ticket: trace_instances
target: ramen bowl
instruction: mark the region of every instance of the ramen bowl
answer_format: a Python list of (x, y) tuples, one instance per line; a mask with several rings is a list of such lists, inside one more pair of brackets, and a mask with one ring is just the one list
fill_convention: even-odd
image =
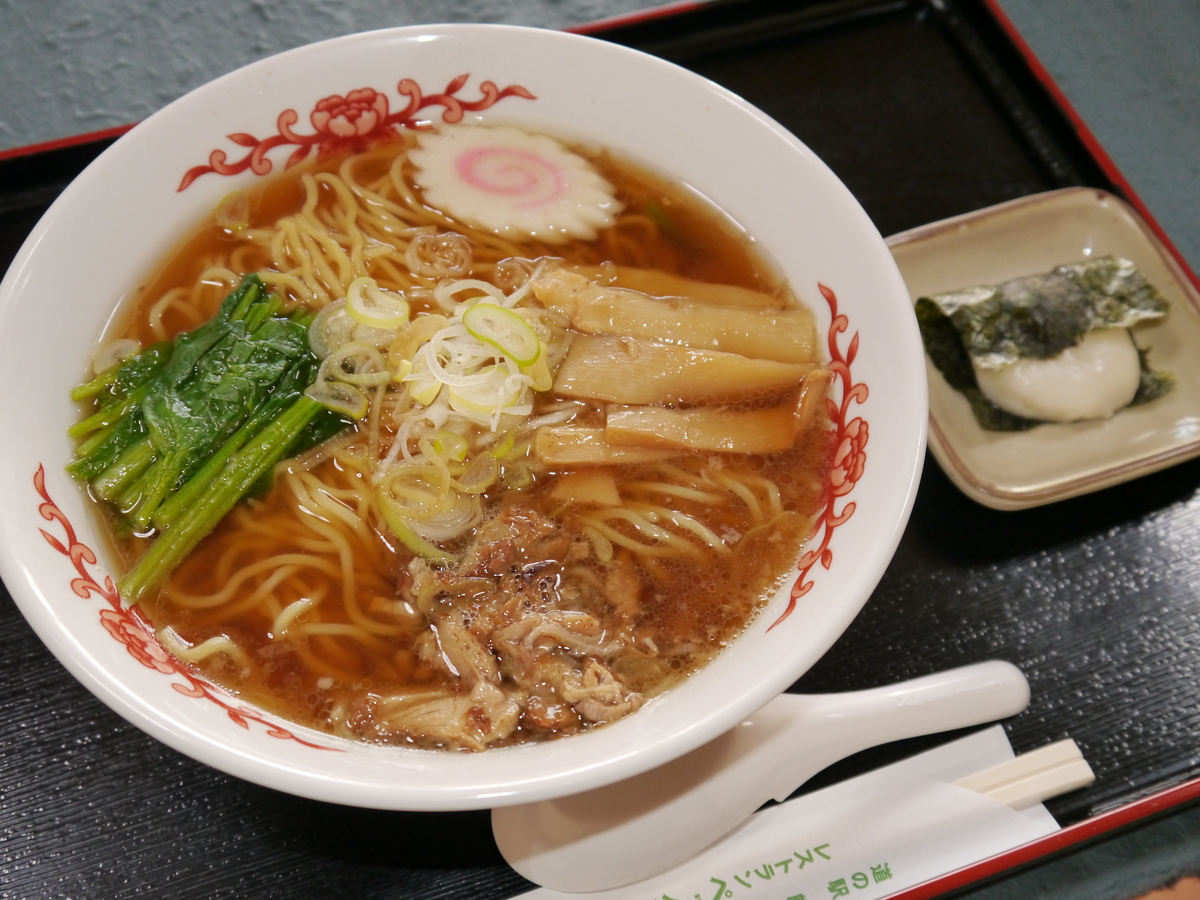
[[(523, 803), (590, 789), (655, 767), (710, 740), (787, 688), (837, 639), (863, 605), (885, 569), (909, 515), (923, 459), (927, 408), (923, 353), (903, 281), (877, 231), (848, 191), (811, 151), (767, 116), (711, 82), (653, 57), (582, 36), (501, 26), (457, 25), (406, 28), (355, 35), (290, 51), (224, 76), (176, 101), (123, 136), (66, 190), (31, 234), (0, 286), (0, 330), (7, 349), (0, 366), (8, 390), (0, 414), (8, 439), (0, 450), (0, 574), (28, 621), (67, 670), (128, 721), (188, 756), (255, 783), (319, 800), (388, 809), (453, 810)], [(107, 325), (154, 267), (223, 197), (356, 130), (419, 125), (421, 120), (516, 125), (582, 144), (605, 147), (708, 198), (738, 224), (816, 315), (824, 354), (834, 375), (827, 407), (836, 447), (828, 492), (806, 545), (794, 547), (794, 570), (749, 627), (706, 667), (620, 721), (567, 738), (467, 754), (357, 743), (300, 726), (249, 705), (166, 652), (139, 611), (114, 591), (115, 568), (84, 491), (64, 470), (74, 451), (66, 430), (80, 414), (69, 398)]]

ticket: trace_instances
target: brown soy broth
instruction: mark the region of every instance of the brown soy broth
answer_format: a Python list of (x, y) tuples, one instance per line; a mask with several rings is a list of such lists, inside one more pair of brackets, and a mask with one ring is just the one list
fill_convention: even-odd
[[(244, 242), (229, 230), (217, 224), (210, 215), (199, 228), (168, 255), (161, 266), (136, 290), (130, 308), (129, 319), (121, 336), (134, 338), (146, 346), (160, 339), (150, 327), (149, 314), (154, 304), (170, 290), (192, 286), (210, 266), (222, 264)], [(302, 202), (304, 194), (297, 178), (286, 175), (269, 178), (249, 195), (250, 227), (268, 226), (296, 209)], [(169, 308), (163, 316), (163, 325), (169, 338), (196, 327), (195, 321)], [(207, 293), (203, 321), (212, 317), (225, 294), (224, 288), (215, 288)], [(257, 266), (269, 268), (269, 261), (263, 254)], [(316, 171), (310, 165), (305, 171)]]
[[(617, 265), (655, 268), (698, 281), (747, 287), (778, 296), (785, 293), (780, 281), (742, 233), (723, 213), (703, 205), (686, 189), (604, 152), (590, 154), (581, 150), (617, 189), (616, 194), (629, 212), (638, 213), (660, 225), (659, 240), (653, 242), (629, 241), (612, 244), (612, 253), (597, 255), (590, 242), (573, 242), (550, 249), (552, 255), (598, 263), (607, 260)], [(148, 314), (154, 303), (171, 289), (193, 285), (204, 270), (226, 258), (243, 242), (210, 218), (167, 256), (162, 265), (135, 292), (121, 336), (131, 337), (147, 345), (159, 340), (149, 327)], [(339, 159), (303, 164), (267, 179), (248, 193), (251, 228), (267, 227), (299, 208), (305, 196), (298, 175), (337, 170)], [(195, 327), (195, 322), (169, 309), (162, 320), (169, 337)], [(387, 175), (387, 159), (370, 161), (363, 168), (367, 180)], [(208, 293), (204, 319), (214, 314), (224, 292), (216, 288)], [(269, 269), (269, 260), (261, 253), (256, 266)], [(397, 151), (409, 142), (396, 141)]]
[[(659, 672), (662, 682), (630, 679), (635, 688), (653, 695), (662, 692), (683, 677), (699, 669), (745, 629), (774, 593), (791, 575), (796, 550), (811, 525), (812, 513), (824, 496), (831, 450), (828, 433), (812, 429), (794, 449), (765, 459), (751, 460), (743, 457), (733, 462), (759, 462), (761, 475), (773, 480), (780, 487), (784, 509), (790, 513), (772, 528), (753, 533), (739, 542), (733, 561), (712, 554), (701, 558), (672, 561), (644, 574), (645, 582), (652, 585), (641, 625), (666, 647), (695, 645), (694, 651), (667, 656), (667, 672)], [(678, 511), (704, 517), (705, 523), (720, 533), (723, 527), (743, 531), (754, 528), (741, 510), (726, 508), (715, 514), (683, 499), (672, 507)]]
[(757, 254), (749, 241), (726, 216), (701, 203), (695, 196), (681, 186), (664, 182), (651, 173), (603, 154), (593, 160), (602, 173), (618, 188), (618, 196), (630, 210), (635, 210), (660, 225), (662, 238), (654, 247), (648, 248), (636, 258), (611, 259), (615, 264), (661, 269), (702, 282), (737, 285), (779, 295), (783, 292), (778, 278), (768, 274), (768, 266)]
[[(259, 663), (248, 673), (228, 658), (216, 656), (204, 665), (207, 675), (235, 690), (248, 701), (290, 719), (320, 728), (322, 715), (336, 696), (382, 688), (400, 683), (419, 684), (430, 681), (433, 672), (416, 667), (405, 652), (411, 640), (395, 640), (380, 648), (368, 648), (327, 635), (313, 636), (311, 651), (324, 661), (316, 669), (310, 653), (281, 652), (284, 648), (272, 642), (272, 628), (278, 609), (258, 606), (233, 616), (225, 612), (182, 608), (162, 593), (145, 605), (157, 628), (168, 624), (193, 645), (220, 635), (230, 636)], [(244, 502), (241, 509), (230, 515), (202, 542), (171, 579), (171, 585), (187, 593), (210, 594), (224, 587), (232, 564), (305, 551), (304, 543), (264, 537), (246, 526), (249, 519), (264, 522), (296, 516), (294, 497), (279, 487), (263, 497)], [(381, 534), (355, 546), (356, 553), (370, 557), (356, 571), (368, 570), (373, 576), (365, 584), (359, 579), (359, 599), (366, 597), (365, 607), (379, 596), (395, 597), (401, 559)], [(336, 601), (322, 604), (322, 618), (330, 624), (350, 624), (344, 610)], [(311, 580), (297, 591), (285, 582), (280, 589), (286, 600), (280, 606), (297, 599), (314, 587)], [(332, 680), (328, 686), (320, 684), (322, 677)]]
[[(733, 561), (713, 554), (649, 566), (636, 565), (644, 584), (643, 610), (634, 628), (665, 651), (658, 659), (635, 655), (617, 661), (612, 667), (632, 689), (654, 697), (707, 663), (753, 620), (774, 591), (794, 574), (790, 565), (824, 495), (831, 449), (828, 432), (813, 429), (794, 449), (762, 459), (734, 458), (730, 464), (751, 462), (779, 486), (785, 511), (791, 512), (773, 528), (740, 541)], [(235, 616), (182, 609), (161, 594), (145, 608), (158, 628), (168, 624), (193, 645), (226, 634), (248, 650), (259, 665), (244, 673), (234, 661), (214, 655), (202, 667), (206, 675), (239, 693), (246, 701), (318, 730), (329, 730), (326, 717), (332, 707), (375, 693), (453, 686), (453, 681), (416, 658), (411, 634), (391, 639), (378, 649), (321, 634), (306, 654), (291, 652), (271, 640), (272, 615), (260, 606)], [(300, 546), (276, 540), (259, 549), (254, 536), (236, 516), (230, 516), (205, 540), (171, 581), (186, 592), (202, 594), (221, 590), (226, 569), (221, 558), (238, 552), (248, 559), (302, 551)], [(376, 580), (368, 585), (366, 606), (376, 598), (391, 603), (406, 582), (405, 565), (412, 556), (377, 533), (355, 551), (372, 553)], [(260, 521), (295, 516), (294, 499), (279, 488), (263, 498), (247, 502), (243, 515)], [(742, 510), (726, 509), (705, 518), (710, 527), (747, 531), (754, 526)], [(554, 474), (548, 472), (527, 491), (523, 501), (545, 512), (556, 506), (547, 493)], [(330, 624), (349, 623), (339, 604), (325, 602), (321, 611)], [(704, 507), (683, 499), (673, 506), (680, 512), (704, 515)], [(622, 467), (621, 476), (632, 481), (644, 475), (645, 467)], [(280, 597), (280, 607), (303, 596), (299, 590)], [(520, 729), (504, 743), (517, 743), (532, 736)]]
[[(410, 553), (376, 520), (367, 534), (353, 535), (354, 610), (340, 602), (350, 593), (340, 572), (286, 573), (287, 563), (248, 579), (220, 606), (183, 605), (162, 594), (143, 603), (156, 628), (171, 627), (191, 646), (224, 634), (244, 649), (250, 664), (216, 653), (198, 665), (205, 675), (259, 706), (316, 729), (337, 730), (329, 723), (373, 695), (441, 687), (462, 689), (420, 655), (416, 612), (408, 601)], [(672, 508), (698, 517), (719, 534), (724, 529), (748, 535), (729, 558), (710, 554), (674, 561), (633, 563), (641, 584), (642, 605), (632, 629), (660, 652), (619, 659), (612, 667), (633, 689), (652, 697), (703, 665), (751, 622), (773, 590), (790, 577), (796, 551), (824, 497), (831, 450), (827, 432), (812, 427), (792, 450), (766, 457), (723, 457), (724, 465), (748, 467), (778, 484), (785, 515), (773, 528), (757, 530), (745, 510), (730, 506), (715, 511), (687, 499), (677, 499)], [(595, 241), (528, 249), (529, 258), (554, 254), (572, 262), (654, 268), (695, 280), (748, 287), (782, 297), (787, 291), (730, 220), (683, 189), (604, 153), (587, 155), (615, 188), (633, 224), (630, 234), (603, 235)], [(298, 508), (285, 478), (268, 495), (242, 503), (200, 545), (170, 579), (170, 591), (192, 598), (218, 594), (244, 566), (306, 552), (313, 538), (293, 525), (298, 518), (322, 513)], [(150, 311), (169, 290), (191, 288), (204, 270), (236, 258), (249, 263), (242, 271), (268, 266), (268, 257), (210, 219), (180, 245), (138, 291), (124, 335), (153, 344)], [(297, 210), (305, 198), (299, 174), (338, 170), (339, 159), (301, 166), (265, 181), (249, 193), (250, 228), (266, 227)], [(324, 631), (286, 642), (273, 632), (280, 612), (298, 599), (317, 597)], [(555, 473), (547, 470), (520, 492), (519, 502), (578, 531), (569, 511), (564, 513), (549, 496)], [(353, 626), (358, 616), (396, 625), (390, 632), (355, 639), (338, 633), (338, 626)], [(363, 476), (328, 460), (312, 473), (319, 479), (349, 487)], [(377, 152), (360, 173), (365, 183), (386, 176), (391, 162), (385, 152)], [(161, 321), (169, 336), (197, 327), (195, 319), (168, 309)], [(216, 311), (225, 289), (214, 286), (199, 293), (203, 321)], [(142, 539), (118, 539), (120, 555), (129, 563), (145, 548)], [(269, 603), (253, 603), (255, 589), (282, 571)], [(521, 726), (504, 743), (569, 734), (583, 725), (550, 734), (530, 734)], [(637, 480), (649, 470), (637, 466), (618, 469), (620, 480)], [(499, 492), (488, 491), (484, 507), (492, 515), (504, 501)], [(592, 561), (593, 577), (602, 582), (608, 570)], [(684, 457), (683, 463), (698, 470), (706, 459)], [(594, 613), (594, 597), (583, 606)]]

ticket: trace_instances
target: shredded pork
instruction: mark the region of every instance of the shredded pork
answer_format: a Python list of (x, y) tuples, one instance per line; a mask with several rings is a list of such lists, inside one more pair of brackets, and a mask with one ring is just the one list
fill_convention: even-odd
[(483, 750), (490, 744), (508, 737), (516, 728), (521, 716), (521, 705), (493, 684), (481, 681), (467, 694), (457, 694), (444, 690), (386, 696), (371, 696), (352, 719), (351, 725), (379, 737), (402, 737), (475, 751)]
[(570, 565), (586, 551), (535, 508), (511, 502), (478, 528), (455, 567), (435, 569), (419, 557), (410, 564), (404, 598), (427, 618), (430, 626), (414, 645), (421, 664), (443, 676), (451, 688), (373, 698), (349, 722), (356, 730), (477, 751), (506, 738), (519, 728), (538, 733), (570, 733), (589, 723), (612, 722), (644, 704), (642, 695), (628, 688), (607, 664), (634, 642), (631, 633), (607, 629), (590, 610), (616, 610), (618, 620), (628, 622), (638, 609), (638, 580), (628, 560), (615, 560), (605, 580), (572, 577)]

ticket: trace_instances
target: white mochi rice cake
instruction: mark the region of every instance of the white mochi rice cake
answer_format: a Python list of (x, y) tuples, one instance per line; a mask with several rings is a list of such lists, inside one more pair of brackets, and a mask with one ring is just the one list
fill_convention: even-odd
[(1167, 315), (1168, 303), (1128, 260), (1108, 256), (991, 286), (977, 286), (919, 299), (916, 308), (927, 352), (948, 383), (966, 396), (981, 426), (989, 430), (1022, 430), (1047, 422), (1066, 422), (1107, 418), (1127, 406), (1150, 402), (1169, 391), (1174, 378), (1150, 368), (1147, 349), (1139, 348), (1134, 337), (1135, 325)]

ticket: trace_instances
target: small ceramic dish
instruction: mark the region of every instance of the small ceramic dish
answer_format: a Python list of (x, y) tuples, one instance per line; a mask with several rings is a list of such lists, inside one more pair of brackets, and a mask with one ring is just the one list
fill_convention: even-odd
[(1027, 197), (897, 234), (887, 240), (913, 298), (1050, 271), (1053, 267), (1110, 254), (1130, 259), (1172, 305), (1166, 318), (1134, 329), (1137, 345), (1150, 349), (1151, 366), (1174, 374), (1177, 384), (1167, 396), (1138, 407), (1124, 409), (1109, 419), (1065, 424), (1045, 424), (1024, 432), (994, 432), (981, 429), (964, 397), (949, 386), (927, 356), (930, 391), (930, 450), (952, 481), (971, 498), (994, 509), (1013, 510), (1033, 507), (1112, 486), (1200, 455), (1200, 294), (1142, 218), (1121, 199), (1095, 188), (1071, 188)]
[[(475, 25), (419, 26), (355, 35), (291, 51), (229, 74), (187, 95), (137, 126), (100, 157), (64, 192), (29, 237), (0, 286), (0, 381), (8, 385), (0, 409), (0, 573), (25, 616), (62, 663), (94, 693), (137, 726), (198, 760), (251, 781), (320, 800), (391, 809), (448, 810), (522, 803), (582, 791), (646, 771), (709, 741), (758, 709), (807, 670), (848, 626), (880, 579), (906, 525), (923, 461), (927, 410), (921, 345), (902, 279), (878, 232), (849, 192), (816, 156), (779, 125), (717, 85), (661, 60), (602, 41), (547, 30)], [(369, 137), (377, 129), (420, 126), (421, 121), (513, 124), (592, 145), (607, 146), (702, 193), (743, 227), (815, 314), (835, 379), (829, 406), (836, 449), (828, 493), (808, 546), (795, 546), (796, 568), (747, 629), (707, 667), (624, 720), (566, 739), (465, 753), (367, 745), (302, 727), (253, 707), (166, 651), (138, 609), (129, 607), (113, 586), (114, 567), (82, 489), (63, 470), (74, 452), (66, 431), (80, 411), (68, 398), (107, 323), (155, 264), (227, 194), (347, 136)]]

